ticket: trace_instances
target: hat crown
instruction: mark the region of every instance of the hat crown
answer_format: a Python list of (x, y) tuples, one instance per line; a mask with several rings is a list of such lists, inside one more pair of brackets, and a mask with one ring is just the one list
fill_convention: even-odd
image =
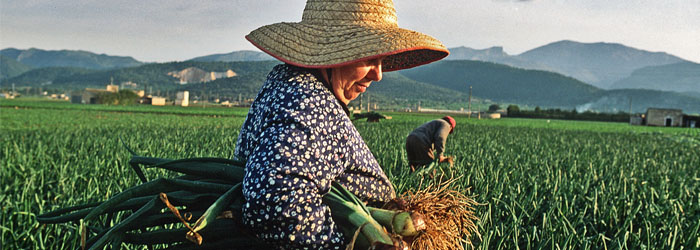
[(305, 24), (329, 26), (350, 25), (386, 25), (398, 27), (396, 12), (392, 0), (337, 0), (333, 1), (321, 0), (307, 0), (303, 14), (301, 23)]
[(456, 123), (455, 119), (450, 116), (444, 116), (442, 119), (448, 122), (448, 124), (449, 122), (451, 126), (453, 129), (456, 125)]

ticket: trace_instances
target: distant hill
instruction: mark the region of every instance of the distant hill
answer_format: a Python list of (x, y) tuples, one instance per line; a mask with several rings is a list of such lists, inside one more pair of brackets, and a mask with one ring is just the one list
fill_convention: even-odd
[(693, 94), (687, 92), (700, 92), (700, 64), (689, 62), (681, 62), (679, 63), (657, 66), (650, 66), (635, 70), (630, 76), (618, 81), (611, 85), (611, 88), (616, 89), (632, 88), (641, 89), (650, 89), (670, 91), (683, 92)]
[(370, 95), (370, 102), (378, 102), (382, 105), (389, 105), (399, 107), (416, 107), (419, 100), (423, 107), (458, 109), (461, 107), (467, 108), (468, 95), (449, 89), (431, 84), (426, 83), (413, 80), (397, 72), (389, 72), (383, 74), (383, 79), (379, 82), (373, 83), (367, 90), (366, 95)]
[(635, 70), (643, 67), (669, 64), (681, 62), (685, 60), (663, 52), (651, 52), (637, 49), (614, 43), (583, 43), (565, 40), (548, 44), (525, 52), (516, 57), (538, 63), (557, 72), (567, 75), (601, 88), (608, 88), (615, 82), (628, 76)]
[(5, 56), (23, 64), (36, 68), (45, 67), (73, 67), (91, 69), (108, 69), (129, 67), (138, 66), (144, 64), (131, 57), (117, 56), (111, 56), (103, 54), (97, 54), (85, 51), (67, 50), (54, 51), (50, 50), (44, 50), (32, 48), (27, 50), (22, 50), (11, 48), (0, 50), (0, 55)]
[(509, 59), (513, 57), (504, 52), (503, 47), (497, 46), (485, 49), (474, 49), (462, 46), (461, 47), (449, 48), (450, 54), (444, 59), (449, 60), (467, 60), (488, 61), (492, 62), (497, 60)]
[(210, 62), (224, 62), (247, 61), (257, 61), (276, 60), (276, 59), (262, 52), (254, 51), (243, 50), (241, 51), (235, 51), (230, 53), (224, 54), (216, 54), (198, 57), (189, 60), (189, 61)]
[(600, 92), (598, 96), (594, 98), (588, 103), (580, 105), (576, 108), (580, 111), (587, 110), (594, 110), (606, 112), (620, 112), (618, 111), (628, 112), (631, 104), (632, 112), (644, 112), (649, 108), (661, 108), (682, 109), (684, 113), (700, 113), (700, 98), (674, 92), (653, 90), (637, 89), (617, 89), (615, 90), (609, 90)]
[(631, 99), (634, 112), (643, 112), (649, 107), (672, 107), (681, 108), (688, 112), (700, 112), (700, 98), (673, 92), (667, 92), (655, 90), (644, 90), (628, 89), (607, 91), (557, 73), (535, 70), (526, 70), (498, 64), (475, 61), (441, 61), (435, 63), (399, 72), (416, 81), (424, 82), (467, 94), (471, 84), (473, 95), (500, 103), (512, 103), (522, 105), (569, 109), (607, 111), (628, 111)]
[(510, 55), (504, 52), (503, 47), (493, 47), (479, 50), (462, 46), (462, 47), (449, 48), (450, 54), (445, 60), (468, 60), (490, 62), (507, 65), (519, 68), (528, 69), (537, 69), (551, 71), (555, 71), (547, 67), (536, 62)]
[(600, 89), (572, 78), (555, 73), (536, 70), (526, 70), (499, 64), (475, 61), (441, 61), (432, 64), (402, 71), (401, 73), (414, 80), (433, 84), (442, 87), (468, 94), (471, 85), (473, 95), (490, 99), (494, 101), (525, 104), (535, 106), (558, 106), (571, 108), (589, 101)]
[(18, 87), (27, 86), (38, 86), (50, 82), (55, 87), (60, 87), (70, 89), (79, 89), (89, 87), (97, 87), (101, 88), (113, 81), (116, 84), (129, 81), (136, 83), (139, 86), (147, 86), (154, 89), (170, 90), (175, 89), (180, 87), (180, 80), (167, 74), (170, 72), (179, 71), (187, 68), (194, 67), (207, 71), (224, 72), (230, 69), (239, 75), (256, 74), (265, 76), (276, 62), (272, 61), (252, 62), (201, 62), (188, 61), (184, 62), (159, 63), (147, 64), (137, 67), (106, 70), (85, 70), (77, 75), (74, 68), (69, 69), (65, 68), (49, 68), (50, 71), (38, 69), (26, 72), (19, 76), (3, 80), (3, 82), (10, 82), (17, 83)]
[(5, 56), (0, 55), (0, 79), (12, 77), (19, 75), (27, 71), (31, 70), (30, 66), (20, 63), (13, 59)]
[[(59, 85), (69, 79), (96, 72), (96, 70), (85, 69), (83, 68), (59, 67), (47, 67), (43, 68), (32, 69), (14, 77), (3, 79), (0, 85), (6, 86), (10, 84), (14, 84), (18, 87), (37, 87), (51, 85), (55, 83), (59, 83)], [(103, 87), (110, 82), (108, 77), (107, 81), (98, 84)], [(89, 86), (95, 86), (94, 84)]]

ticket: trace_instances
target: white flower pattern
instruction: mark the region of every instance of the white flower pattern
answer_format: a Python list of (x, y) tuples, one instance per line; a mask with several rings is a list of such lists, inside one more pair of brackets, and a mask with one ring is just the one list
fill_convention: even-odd
[(306, 69), (283, 64), (273, 69), (251, 107), (240, 132), (235, 151), (236, 158), (246, 159), (246, 172), (243, 184), (243, 193), (247, 201), (243, 209), (243, 221), (259, 238), (279, 249), (343, 249), (346, 242), (331, 217), (330, 209), (322, 203), (322, 196), (330, 190), (332, 181), (337, 181), (364, 201), (371, 203), (383, 203), (395, 197), (395, 190), (349, 118), (343, 106), (326, 86)]

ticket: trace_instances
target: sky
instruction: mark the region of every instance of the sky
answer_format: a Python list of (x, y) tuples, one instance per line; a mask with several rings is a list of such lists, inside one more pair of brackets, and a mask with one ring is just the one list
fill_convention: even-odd
[[(100, 0), (0, 0), (0, 48), (60, 50), (84, 50), (96, 53), (120, 56), (130, 56), (142, 62), (184, 61), (195, 57), (241, 50), (258, 50), (245, 40), (244, 36), (257, 27), (278, 22), (297, 22), (301, 20), (305, 0)], [(434, 0), (394, 0), (399, 26), (428, 34), (440, 40), (449, 48), (462, 46), (478, 49), (500, 46), (510, 55), (516, 55), (537, 47), (561, 40), (570, 40), (589, 43), (594, 42), (618, 43), (635, 48), (655, 52), (665, 52), (695, 62), (700, 61), (700, 0), (695, 0)]]

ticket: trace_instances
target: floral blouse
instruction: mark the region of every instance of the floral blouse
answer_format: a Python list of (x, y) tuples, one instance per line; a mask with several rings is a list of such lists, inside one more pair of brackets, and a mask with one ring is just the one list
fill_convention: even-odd
[(247, 201), (243, 209), (243, 221), (260, 239), (280, 249), (344, 249), (345, 242), (343, 235), (332, 220), (330, 208), (322, 204), (322, 196), (330, 191), (332, 181), (337, 181), (364, 201), (371, 203), (383, 203), (395, 197), (395, 190), (349, 118), (344, 105), (337, 100), (324, 82), (314, 75), (314, 71), (289, 65), (283, 63), (272, 70), (250, 109), (239, 135), (235, 152), (237, 158), (246, 160), (246, 172), (243, 184), (243, 194)]

